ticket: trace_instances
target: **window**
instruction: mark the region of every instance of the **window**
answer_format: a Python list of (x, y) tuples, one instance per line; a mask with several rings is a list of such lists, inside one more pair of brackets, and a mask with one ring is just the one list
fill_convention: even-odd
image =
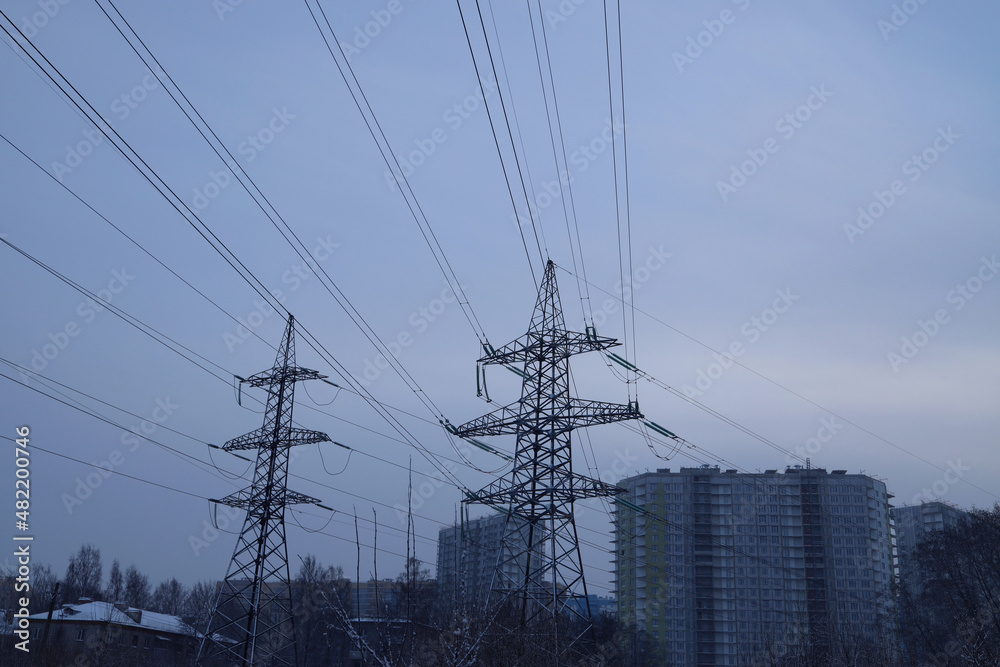
[(138, 648), (138, 644), (139, 636), (137, 635), (133, 635), (132, 638), (131, 644), (132, 648)]
[(144, 649), (149, 649), (151, 644), (151, 637), (147, 636), (144, 640)]
[(80, 641), (80, 642), (84, 641), (85, 635), (85, 629), (82, 628), (78, 629), (77, 634), (76, 641)]

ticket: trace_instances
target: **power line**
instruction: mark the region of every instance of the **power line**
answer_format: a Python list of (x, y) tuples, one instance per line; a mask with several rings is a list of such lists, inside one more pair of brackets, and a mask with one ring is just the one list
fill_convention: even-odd
[[(199, 233), (261, 297), (277, 310), (287, 313), (287, 309), (273, 296), (261, 282), (198, 217), (165, 183), (156, 173), (116, 132), (72, 85), (68, 83), (56, 67), (39, 51), (39, 56), (65, 81), (67, 86), (73, 90), (82, 102), (77, 102), (55, 78), (25, 47), (14, 40), (45, 74), (52, 80), (74, 105), (96, 124), (97, 128), (116, 148), (154, 187), (184, 218), (186, 222), (193, 226)], [(366, 390), (358, 390), (350, 374), (314, 336), (302, 326), (302, 331), (311, 347), (338, 369), (338, 372), (345, 382), (349, 382), (368, 403), (402, 435), (431, 463), (444, 475), (449, 475), (448, 471), (433, 460), (433, 455), (427, 450), (400, 424), (389, 414), (382, 411), (373, 398)], [(387, 359), (392, 359), (394, 369), (424, 404), (443, 420), (443, 414), (431, 403), (422, 390), (411, 377), (407, 382), (408, 373), (396, 362), (394, 357), (386, 350), (388, 354)], [(134, 158), (121, 147), (101, 125), (98, 120), (106, 126), (135, 156)], [(372, 343), (378, 338), (371, 329), (362, 327), (362, 330)], [(0, 26), (13, 40), (12, 35), (6, 26)], [(84, 103), (91, 110), (96, 119), (83, 108)], [(149, 170), (148, 174), (139, 167), (139, 162)], [(0, 14), (9, 21), (11, 20), (0, 10)], [(31, 45), (30, 41), (22, 34), (26, 42)], [(20, 33), (19, 29), (12, 23), (13, 28)], [(190, 218), (185, 214), (184, 209), (190, 214)], [(362, 326), (355, 320), (355, 325)], [(168, 196), (167, 191), (174, 197)], [(201, 227), (196, 225), (195, 220)], [(211, 239), (215, 240), (218, 246)]]
[[(459, 489), (459, 490), (468, 491), (461, 483), (457, 481), (457, 478), (452, 477), (452, 483), (455, 487)], [(190, 457), (190, 455), (182, 454), (184, 453), (177, 451), (179, 450), (174, 450), (171, 448), (167, 447), (161, 443), (157, 443), (166, 448), (176, 452), (177, 453), (182, 455), (187, 456), (187, 457), (200, 462), (203, 463), (205, 463), (193, 457)], [(126, 315), (125, 313), (117, 309), (116, 308), (115, 312), (124, 318)], [(32, 258), (32, 260), (47, 270), (51, 270), (46, 266), (37, 261)], [(121, 426), (113, 423), (115, 422), (111, 422), (106, 419), (100, 417), (96, 417), (103, 421), (107, 421), (107, 422), (120, 427)], [(209, 370), (205, 368), (196, 362), (193, 362), (207, 372), (211, 373), (211, 371), (207, 371)], [(76, 288), (78, 289), (82, 289), (75, 283), (72, 283), (72, 281), (68, 281)], [(225, 380), (219, 376), (212, 373), (216, 377), (221, 380)], [(311, 480), (314, 483), (320, 484), (322, 486), (328, 486)], [(370, 500), (371, 499), (363, 498), (362, 496), (358, 496), (358, 497), (366, 500)], [(8, 243), (8, 245), (12, 245), (10, 243), (5, 240), (4, 239), (4, 243)], [(61, 274), (59, 274), (60, 277), (65, 280), (69, 280), (61, 276)], [(98, 298), (98, 299), (100, 298), (95, 295), (91, 295), (94, 297), (92, 298)], [(162, 343), (163, 342), (158, 340), (154, 335), (154, 340), (157, 340)], [(708, 410), (712, 410), (706, 406), (704, 409)], [(779, 447), (773, 443), (770, 443), (775, 447)], [(387, 507), (391, 507), (383, 503), (379, 503), (384, 505)], [(16, 382), (17, 381), (12, 379), (14, 378), (9, 378), (9, 377), (6, 379), (10, 379)], [(74, 407), (75, 409), (79, 409), (74, 406), (70, 406), (70, 407)], [(219, 368), (224, 371), (226, 370), (220, 367)], [(29, 387), (27, 387), (32, 389), (35, 391), (39, 391)], [(152, 336), (152, 334), (148, 334), (148, 332), (146, 332), (147, 334)], [(188, 358), (184, 355), (183, 354), (181, 355), (186, 357), (184, 358)], [(355, 494), (347, 494), (350, 495), (357, 495)], [(18, 384), (24, 384), (19, 382), (18, 382)], [(668, 390), (673, 390), (670, 388), (668, 388)], [(682, 398), (683, 396), (683, 394), (679, 394), (681, 395)], [(144, 329), (140, 329), (143, 330), (145, 333), (145, 330)], [(691, 401), (693, 402), (697, 404), (697, 402)], [(87, 292), (85, 293), (92, 294), (88, 292)], [(92, 414), (88, 412), (87, 414)], [(724, 417), (722, 418), (727, 419), (729, 418), (724, 418)], [(4, 376), (2, 377), (6, 377), (8, 376)], [(332, 488), (334, 487), (330, 487), (328, 488)], [(109, 306), (111, 305), (109, 304), (108, 304)], [(175, 352), (177, 351), (175, 350), (174, 350)], [(26, 385), (24, 385), (24, 386), (28, 386)], [(663, 386), (666, 387), (666, 385)], [(21, 253), (24, 254), (26, 253)], [(108, 302), (103, 302), (106, 303)], [(174, 348), (169, 348), (172, 349)], [(208, 362), (211, 363), (213, 362)], [(59, 399), (54, 399), (57, 400)], [(744, 427), (739, 427), (742, 428)]]
[[(173, 92), (134, 44), (105, 10), (101, 9), (147, 68), (164, 86), (170, 96), (203, 138), (241, 184), (275, 228), (303, 262), (317, 270), (324, 287), (369, 341), (393, 366), (395, 371), (408, 386), (438, 417), (441, 413), (439, 409), (431, 403), (416, 381), (398, 361), (367, 321), (332, 279), (326, 269), (317, 262), (307, 247), (246, 172), (193, 104), (120, 13), (112, 2), (108, 0), (132, 34), (170, 83), (177, 91), (215, 140), (214, 144)], [(460, 287), (453, 287), (458, 301), (463, 301), (464, 295)], [(465, 312), (481, 341), (486, 341), (480, 334), (468, 312)], [(451, 286), (452, 280), (445, 271), (446, 279)], [(463, 306), (463, 311), (468, 307), (467, 298)], [(229, 157), (230, 161), (225, 160), (223, 152)], [(253, 192), (244, 180), (253, 187)]]
[[(565, 188), (559, 188), (574, 274), (577, 270), (577, 255), (579, 255), (579, 265), (582, 276), (587, 276), (572, 183), (569, 173), (569, 167), (551, 59), (540, 0), (537, 4), (549, 84), (551, 90), (556, 126), (552, 126), (552, 114), (549, 109), (541, 57), (538, 47), (538, 41), (530, 0), (526, 0), (528, 14), (531, 27), (533, 44), (547, 120), (553, 160), (556, 169), (557, 179), (561, 182), (559, 171), (561, 166), (566, 176)], [(577, 289), (580, 294), (584, 325), (594, 327), (589, 290), (585, 282), (577, 278)], [(557, 136), (561, 151), (562, 165), (560, 165), (556, 144)], [(570, 227), (570, 217), (575, 231), (575, 239)], [(492, 16), (492, 2), (490, 6)]]
[[(5, 374), (0, 372), (0, 377), (22, 386), (32, 391), (43, 395), (50, 399), (124, 431), (132, 432), (124, 426), (115, 422), (108, 418), (103, 416), (98, 413), (70, 403), (38, 389)], [(212, 465), (195, 457), (142, 434), (135, 434), (139, 437), (177, 456), (206, 466)], [(202, 470), (211, 474), (215, 474), (208, 470), (203, 468)]]
[[(1, 9), (0, 14), (22, 38), (39, 56), (33, 55), (24, 44), (18, 41), (5, 24), (0, 27), (29, 58), (42, 73), (51, 80), (62, 93), (128, 161), (181, 216), (194, 228), (261, 298), (283, 311), (282, 306), (249, 270), (205, 224), (198, 216), (166, 183), (157, 173), (101, 115), (46, 56), (33, 43)], [(50, 67), (51, 72), (40, 62), (39, 57)], [(77, 96), (70, 95), (68, 88)], [(57, 74), (63, 83), (56, 79)]]
[[(33, 258), (31, 258), (35, 263), (49, 271), (52, 272), (56, 273), (60, 278), (72, 285), (77, 289), (83, 290), (82, 289), (79, 285), (70, 281), (60, 274), (59, 274), (45, 265), (38, 261)], [(111, 309), (112, 307), (113, 312), (118, 315), (124, 319), (128, 317), (125, 313), (107, 303), (102, 300), (102, 302), (107, 304)], [(457, 488), (464, 491), (469, 491), (459, 482), (458, 482), (457, 478), (456, 478), (452, 476), (452, 484)], [(208, 372), (214, 375), (219, 379), (225, 381), (224, 379), (217, 375), (216, 375), (210, 371), (199, 364), (196, 363), (198, 362), (192, 362), (194, 363), (207, 372)], [(712, 412), (710, 408), (707, 408), (707, 406), (701, 406), (702, 405), (701, 404), (695, 401), (692, 400), (694, 399), (687, 399), (685, 400), (690, 400), (697, 405), (698, 405), (702, 407), (706, 410)], [(154, 338), (155, 341), (156, 339), (159, 343), (160, 342), (165, 345), (165, 343), (164, 343), (148, 332), (143, 329), (140, 328), (140, 330), (143, 330), (145, 334), (146, 333)], [(166, 346), (170, 349), (171, 349), (179, 354), (180, 354), (186, 358), (190, 361), (194, 361), (192, 360), (191, 360), (187, 357), (173, 348), (169, 346)], [(83, 291), (88, 294), (89, 294), (94, 298), (100, 299), (101, 298), (85, 290)], [(737, 425), (738, 428), (744, 429), (750, 432), (750, 433), (754, 433), (751, 431), (748, 430), (750, 429), (746, 429), (740, 425), (739, 425), (734, 422), (733, 423)], [(663, 385), (663, 387), (670, 391), (675, 391), (665, 385)], [(5, 240), (2, 241), (5, 243), (6, 243), (12, 247), (14, 247), (14, 246)], [(781, 448), (776, 445), (777, 444), (771, 443), (772, 446), (780, 449)], [(31, 257), (27, 255), (15, 247), (15, 249), (22, 253), (30, 258)], [(725, 420), (728, 419), (723, 416), (719, 415), (719, 417)], [(679, 394), (682, 398), (687, 398), (682, 394), (683, 393)], [(210, 360), (204, 359), (209, 363), (213, 363), (213, 365), (215, 365), (214, 363), (209, 361)], [(225, 372), (226, 369), (224, 369), (220, 367), (216, 366)], [(760, 439), (762, 439), (762, 436), (756, 436)], [(134, 324), (133, 325), (133, 326), (137, 326), (137, 328), (139, 328), (138, 325)], [(763, 440), (766, 442), (770, 442), (765, 439)], [(438, 468), (439, 472), (441, 471), (441, 468)], [(655, 377), (651, 380), (655, 381)], [(169, 339), (167, 340), (173, 340), (171, 339), (167, 338)], [(125, 321), (129, 321), (128, 319)], [(161, 336), (164, 334), (160, 334)], [(18, 384), (22, 384), (24, 383), (20, 383)], [(132, 323), (131, 320), (130, 323)], [(141, 323), (142, 322), (138, 323), (141, 324)], [(387, 505), (386, 505), (387, 507), (389, 506)], [(155, 332), (158, 333), (160, 332)], [(188, 348), (183, 348), (186, 349)], [(69, 406), (72, 407), (74, 406)], [(103, 420), (106, 421), (108, 420)], [(780, 450), (783, 451), (785, 450)], [(428, 453), (429, 455), (429, 450)], [(433, 456), (435, 455), (430, 455)], [(194, 457), (189, 457), (192, 458)]]
[[(388, 509), (397, 509), (387, 504), (374, 500), (365, 496), (344, 491), (325, 484), (304, 478), (302, 479), (330, 489), (336, 490), (341, 493), (355, 497), (366, 502), (370, 502), (374, 505), (382, 506)], [(169, 447), (157, 441), (145, 436), (139, 436), (153, 443), (187, 458), (204, 464), (206, 462)], [(81, 410), (90, 416), (118, 427), (124, 429), (124, 427), (98, 415), (95, 413), (84, 410)], [(11, 380), (28, 388), (47, 396), (52, 399), (65, 404), (65, 402), (55, 398), (38, 390), (28, 386), (23, 383), (17, 381), (2, 374), (0, 376), (4, 377), (9, 380)], [(762, 560), (761, 557), (750, 554), (742, 554), (752, 559), (760, 561), (763, 564), (774, 566), (773, 562)], [(426, 520), (443, 526), (449, 525), (436, 519), (432, 519), (429, 517), (423, 517), (419, 515), (413, 515)], [(151, 482), (120, 473), (124, 476), (132, 478), (166, 488), (171, 488), (154, 482)], [(582, 539), (581, 542), (595, 548), (602, 549), (599, 545)], [(660, 519), (656, 517), (652, 517), (655, 519), (663, 522), (667, 525), (675, 525), (683, 527), (679, 524), (674, 524), (664, 519)], [(350, 542), (351, 541), (344, 538), (319, 531), (322, 534), (346, 541)], [(593, 529), (584, 527), (583, 529), (588, 531), (598, 533)], [(188, 493), (188, 495), (195, 495), (195, 497), (201, 498), (209, 501), (210, 499)], [(72, 458), (54, 452), (50, 452), (65, 458)], [(433, 538), (426, 538), (427, 542), (430, 543), (434, 541)], [(728, 545), (721, 544), (720, 546), (724, 548), (728, 546)], [(189, 438), (192, 436), (187, 436), (178, 432), (179, 434)], [(80, 409), (70, 405), (67, 407), (74, 407), (74, 409)], [(398, 532), (403, 532), (399, 529), (394, 529)], [(302, 477), (298, 475), (291, 475), (295, 477)], [(392, 552), (396, 555), (400, 556), (401, 554)], [(93, 464), (82, 463), (93, 466)], [(98, 401), (101, 399), (93, 399)], [(605, 547), (604, 550), (608, 551)]]
[[(623, 128), (622, 156), (625, 191), (623, 196), (619, 191), (618, 150), (614, 123), (615, 119), (610, 37), (610, 24), (608, 19), (607, 0), (604, 1), (604, 14), (608, 79), (608, 90), (609, 112), (611, 116), (613, 169), (614, 179), (620, 278), (623, 291), (627, 286), (631, 298), (633, 293), (632, 282), (633, 273), (631, 245), (631, 232), (628, 195), (627, 158)], [(628, 361), (635, 362), (635, 334), (634, 311), (623, 308), (622, 313), (624, 352), (624, 358)], [(618, 23), (619, 70), (621, 81), (622, 124), (624, 129), (624, 89), (620, 26), (621, 21), (619, 4), (617, 17)], [(630, 370), (626, 368), (625, 373), (630, 400), (632, 396), (634, 378), (630, 378)], [(622, 218), (622, 210), (624, 204), (625, 239), (623, 243)], [(625, 258), (627, 248), (628, 264), (627, 273)]]
[[(16, 151), (50, 179), (110, 226), (145, 254), (229, 318), (239, 325), (239, 320), (220, 306), (213, 300), (172, 269), (140, 243), (96, 209), (68, 186), (48, 171), (40, 164), (1, 132), (0, 137)], [(251, 333), (267, 345), (267, 342), (251, 329)]]
[[(184, 107), (166, 84), (161, 80), (173, 100), (181, 109), (189, 120), (196, 128), (201, 135), (228, 167), (255, 201), (271, 222), (278, 230), (302, 260), (311, 266), (315, 266), (326, 280), (326, 283), (320, 278), (324, 286), (350, 318), (355, 325), (359, 327), (368, 340), (376, 347), (390, 363), (393, 367), (395, 371), (413, 392), (438, 419), (440, 421), (444, 421), (444, 417), (440, 410), (429, 398), (409, 372), (402, 366), (388, 348), (384, 344), (365, 319), (331, 278), (324, 268), (320, 266), (311, 255), (308, 249), (301, 241), (288, 224), (274, 208), (246, 172), (240, 167), (231, 153), (225, 146), (191, 102), (183, 93), (173, 79), (166, 72), (163, 67), (138, 36), (118, 10), (115, 9), (119, 16), (152, 59), (174, 87), (187, 103), (205, 126), (208, 131), (216, 140), (220, 147), (215, 146), (188, 111)], [(435, 244), (443, 259), (444, 263), (438, 258), (435, 252), (435, 256), (441, 269), (445, 274), (446, 279), (452, 287), (457, 299), (462, 303), (463, 311), (467, 309), (466, 316), (475, 331), (485, 349), (488, 347), (488, 341), (472, 310), (467, 298), (458, 281), (451, 266), (443, 252), (430, 224), (419, 205), (411, 188), (410, 192), (423, 220), (427, 230), (425, 231), (422, 225), (421, 230), (430, 247), (432, 239), (428, 238), (428, 232)], [(149, 65), (145, 58), (107, 12), (102, 9), (108, 18), (115, 26), (118, 31), (151, 72), (160, 80), (159, 75), (153, 67)], [(388, 148), (388, 142), (367, 100), (348, 62), (348, 69), (351, 71), (352, 77), (375, 123), (379, 130), (379, 133)], [(362, 113), (374, 139), (375, 134), (367, 117), (352, 89), (351, 92), (359, 109)], [(253, 186), (258, 195), (269, 205), (266, 208), (257, 197), (243, 181), (239, 174), (242, 174)], [(220, 152), (219, 147), (227, 154), (238, 167), (240, 173), (233, 169)], [(278, 220), (295, 240), (301, 246), (302, 250), (295, 246), (284, 231), (278, 228)], [(312, 342), (307, 341), (315, 350), (318, 341), (314, 336)], [(411, 212), (420, 227), (420, 220), (411, 206)], [(310, 265), (303, 253), (304, 252), (313, 260)], [(387, 159), (376, 137), (376, 142), (383, 153), (383, 159)], [(348, 82), (341, 68), (341, 73), (346, 83)], [(306, 333), (305, 328), (300, 326), (304, 333)], [(332, 358), (327, 350), (323, 348), (326, 353)], [(109, 1), (109, 3), (114, 9), (114, 4)], [(419, 447), (419, 443), (415, 441), (414, 444)], [(432, 253), (435, 247), (431, 247)], [(336, 63), (337, 58), (333, 57)], [(447, 265), (447, 271), (444, 269)], [(340, 68), (339, 62), (337, 67)], [(390, 149), (389, 154), (392, 155)], [(329, 28), (328, 20), (327, 24)]]
[[(238, 318), (226, 310), (168, 266), (158, 257), (116, 225), (75, 192), (48, 172), (35, 160), (0, 132), (0, 137), (50, 179), (57, 183), (76, 199), (113, 228), (139, 249), (197, 294), (207, 301), (232, 321), (239, 323)], [(351, 425), (368, 431), (385, 438), (392, 439), (403, 444), (407, 444), (405, 440), (399, 440), (351, 421), (326, 412), (321, 410), (316, 410), (322, 414), (335, 418)], [(383, 403), (386, 408), (431, 424), (438, 423), (398, 407)], [(255, 330), (250, 330), (251, 334), (273, 350), (277, 349), (274, 345), (262, 337)], [(329, 383), (340, 389), (361, 397), (359, 392), (347, 387)], [(43, 269), (48, 266), (36, 261)], [(311, 405), (306, 408), (316, 409)], [(143, 326), (152, 329), (148, 324)], [(50, 273), (57, 274), (53, 269)], [(67, 278), (64, 282), (71, 283)], [(156, 332), (165, 338), (164, 334)]]
[[(335, 55), (333, 49), (308, 1), (306, 5), (314, 22), (322, 37), (329, 53), (342, 77), (385, 163), (397, 184), (408, 208), (424, 239), (445, 279), (463, 310), (465, 316), (483, 346), (488, 345), (488, 339), (443, 248), (396, 157), (385, 133), (354, 71), (345, 55), (322, 5), (317, 1), (317, 5), (344, 62), (344, 67)], [(344, 71), (345, 66), (355, 85), (352, 87)]]
[[(948, 473), (947, 469), (941, 467), (859, 424), (840, 413), (818, 403), (798, 392), (762, 374), (738, 360), (682, 331), (642, 309), (636, 307), (636, 311), (694, 343), (714, 353), (725, 356), (734, 364), (803, 401), (826, 412), (885, 444), (943, 473)], [(591, 282), (591, 287), (617, 300), (622, 301), (624, 305), (633, 305), (620, 296), (606, 290)], [(1000, 498), (997, 494), (962, 477), (960, 481), (995, 498)], [(700, 403), (689, 397), (682, 391), (671, 388), (666, 390), (701, 408)], [(653, 383), (664, 388), (669, 385), (657, 380)], [(651, 381), (656, 379), (647, 373), (643, 372), (646, 379)], [(791, 455), (796, 459), (803, 460), (800, 455)], [(565, 267), (559, 267), (564, 271), (569, 272)]]
[[(129, 479), (158, 488), (201, 500), (212, 502), (210, 498), (168, 485), (125, 473), (118, 470), (110, 470), (68, 455), (45, 448), (35, 444), (31, 444), (32, 450), (40, 451), (91, 468)], [(312, 531), (295, 522), (305, 531), (346, 542), (354, 543), (355, 541), (322, 530)], [(386, 554), (404, 558), (403, 554), (369, 544), (360, 543), (361, 546)], [(608, 551), (608, 549), (592, 542), (581, 540), (581, 542), (599, 550)], [(486, 546), (469, 539), (470, 544), (485, 551)], [(615, 589), (597, 584), (593, 587), (611, 591)], [(2, 439), (12, 442), (17, 442), (14, 438), (0, 435)], [(436, 543), (435, 539), (424, 537), (427, 541)], [(693, 582), (693, 578), (681, 575), (684, 578)], [(358, 517), (361, 521), (372, 522), (362, 517)], [(294, 510), (292, 511), (312, 516), (305, 512)], [(384, 525), (383, 528), (392, 530), (391, 526)], [(438, 522), (442, 525), (449, 525), (443, 522)], [(747, 602), (756, 602), (748, 599)], [(402, 529), (394, 529), (400, 532)]]
[[(507, 186), (516, 224), (520, 233), (531, 273), (536, 289), (539, 285), (534, 269), (534, 261), (531, 256), (513, 192), (513, 188), (501, 147), (498, 135), (480, 70), (471, 41), (471, 37), (460, 0), (456, 2), (477, 80), (484, 102), (498, 156)], [(499, 80), (493, 60), (478, 1), (477, 6), (493, 73), (494, 80), (497, 85), (497, 94), (501, 103), (501, 107), (517, 169), (522, 193), (526, 203), (528, 216), (532, 227), (540, 259), (544, 262), (545, 256), (542, 250), (531, 201), (528, 194), (514, 142)]]
[[(140, 416), (111, 404), (103, 400), (59, 382), (49, 379), (5, 359), (0, 358), (0, 360), (24, 372), (29, 372), (33, 375), (85, 396), (90, 399), (140, 419)], [(371, 503), (382, 506), (388, 509), (397, 509), (387, 504), (379, 502), (365, 496), (344, 491), (323, 483), (298, 475), (291, 475), (317, 485), (346, 494)], [(3, 376), (24, 386), (68, 406), (81, 411), (90, 416), (123, 429), (124, 427), (101, 416), (94, 411), (83, 408), (76, 408), (39, 390), (5, 376)], [(219, 471), (218, 467), (213, 463), (209, 463), (170, 447), (160, 442), (144, 436), (140, 436), (154, 444), (181, 456), (201, 464), (211, 465)], [(211, 447), (212, 445), (193, 436), (189, 435), (165, 426), (163, 428), (201, 444), (205, 444)], [(403, 466), (360, 451), (358, 453), (369, 456), (384, 463), (403, 468)], [(425, 516), (414, 515), (422, 519), (445, 525), (445, 523), (430, 518)], [(437, 480), (443, 483), (452, 485), (459, 490), (463, 490), (462, 487), (452, 484), (445, 480)], [(339, 443), (334, 443), (348, 449), (355, 450)], [(637, 431), (634, 427), (629, 430)], [(628, 423), (622, 425), (629, 427)], [(725, 459), (719, 459), (721, 462)], [(206, 469), (205, 472), (211, 472)], [(698, 459), (692, 456), (697, 461)]]

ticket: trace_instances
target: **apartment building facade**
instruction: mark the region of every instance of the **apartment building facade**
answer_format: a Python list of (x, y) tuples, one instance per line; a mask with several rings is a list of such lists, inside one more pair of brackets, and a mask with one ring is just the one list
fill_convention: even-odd
[(892, 591), (893, 569), (889, 494), (883, 481), (862, 474), (798, 467), (753, 474), (706, 466), (644, 473), (619, 482), (628, 492), (617, 506), (614, 530), (616, 593), (620, 620), (636, 624), (665, 664), (690, 666), (763, 664), (794, 651), (828, 649), (832, 643), (865, 636), (875, 643), (892, 633)]
[[(437, 560), (437, 577), (440, 602), (447, 605), (456, 602), (481, 605), (486, 603), (496, 570), (505, 530), (510, 534), (509, 541), (519, 551), (524, 550), (523, 557), (509, 561), (503, 565), (505, 577), (497, 579), (497, 586), (502, 585), (502, 580), (515, 581), (523, 580), (524, 571), (527, 566), (527, 547), (529, 536), (527, 521), (517, 516), (511, 516), (509, 527), (507, 515), (498, 513), (463, 522), (458, 525), (441, 529), (439, 533)], [(544, 535), (536, 530), (532, 538), (536, 552), (544, 548)]]
[(913, 505), (892, 508), (896, 540), (898, 574), (901, 585), (913, 589), (918, 585), (918, 574), (915, 569), (914, 557), (917, 547), (927, 534), (956, 526), (968, 514), (963, 510), (938, 499), (937, 501), (926, 501)]

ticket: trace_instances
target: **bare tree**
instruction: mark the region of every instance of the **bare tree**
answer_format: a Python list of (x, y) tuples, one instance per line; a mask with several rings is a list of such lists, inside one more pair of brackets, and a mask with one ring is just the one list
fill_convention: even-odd
[(78, 552), (70, 558), (64, 581), (66, 589), (66, 599), (72, 601), (84, 597), (99, 599), (103, 590), (101, 586), (103, 575), (100, 550), (89, 543), (81, 546)]
[(124, 601), (132, 607), (141, 608), (145, 608), (149, 606), (150, 598), (150, 590), (148, 577), (144, 575), (132, 564), (127, 568), (124, 578)]
[(302, 559), (301, 566), (294, 583), (296, 629), (300, 660), (304, 666), (332, 664), (345, 659), (350, 648), (350, 639), (342, 632), (338, 631), (339, 621), (333, 604), (344, 610), (350, 609), (350, 584), (339, 567), (324, 567), (314, 556), (308, 555)]
[(195, 584), (186, 594), (180, 615), (198, 632), (207, 632), (207, 628), (218, 593), (216, 586), (211, 583), (202, 581)]
[(57, 578), (50, 566), (40, 563), (36, 564), (32, 563), (31, 586), (32, 594), (30, 599), (31, 603), (30, 610), (34, 613), (47, 612), (52, 601), (52, 597), (55, 593), (55, 586), (57, 582)]
[(150, 610), (161, 613), (177, 616), (181, 615), (186, 593), (183, 586), (175, 577), (166, 582), (162, 582), (157, 586), (152, 595), (150, 602)]
[(120, 564), (118, 559), (114, 559), (110, 570), (108, 584), (104, 594), (107, 601), (114, 602), (121, 601), (124, 593), (124, 579), (121, 571)]

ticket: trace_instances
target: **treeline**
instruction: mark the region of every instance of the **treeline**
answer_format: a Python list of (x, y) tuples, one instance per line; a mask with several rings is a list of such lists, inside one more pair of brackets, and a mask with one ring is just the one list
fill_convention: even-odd
[[(49, 565), (32, 563), (30, 605), (31, 614), (47, 612), (54, 599), (57, 609), (66, 604), (75, 604), (82, 598), (89, 598), (96, 601), (123, 602), (135, 608), (183, 617), (194, 625), (199, 622), (207, 622), (207, 616), (214, 602), (215, 586), (213, 582), (201, 582), (189, 587), (174, 578), (152, 586), (148, 577), (132, 564), (123, 570), (119, 560), (112, 561), (105, 586), (101, 550), (91, 544), (85, 544), (71, 557), (63, 577), (59, 578)], [(0, 608), (13, 609), (15, 601), (13, 588), (5, 585), (0, 594)], [(12, 573), (3, 573), (6, 580)]]
[[(435, 582), (419, 560), (410, 557), (403, 572), (393, 578), (354, 584), (339, 567), (322, 565), (313, 555), (304, 557), (292, 580), (298, 661), (301, 667), (326, 667), (358, 663), (383, 667), (520, 665), (544, 667), (552, 664), (557, 652), (559, 664), (585, 666), (631, 665), (637, 667), (654, 664), (647, 646), (638, 634), (620, 626), (609, 614), (598, 619), (589, 633), (581, 622), (567, 619), (553, 623), (537, 622), (529, 632), (509, 630), (518, 626), (516, 610), (489, 610), (454, 599), (441, 599)], [(124, 568), (115, 558), (106, 575), (100, 549), (87, 543), (72, 555), (61, 579), (48, 565), (32, 564), (31, 613), (40, 613), (88, 598), (181, 617), (198, 637), (206, 632), (218, 594), (217, 581), (208, 581), (186, 586), (175, 578), (152, 585), (148, 576), (133, 563)], [(52, 644), (23, 664), (69, 664), (83, 658), (88, 665), (128, 665), (135, 656), (127, 647), (111, 646), (90, 647)], [(15, 603), (12, 573), (4, 573), (5, 583), (0, 594), (0, 609), (13, 610)], [(164, 665), (185, 664), (174, 658), (157, 659)]]
[(418, 559), (410, 558), (403, 572), (393, 579), (368, 582), (364, 593), (344, 576), (340, 567), (325, 567), (312, 557), (305, 557), (294, 581), (299, 663), (305, 667), (324, 667), (346, 664), (348, 659), (381, 667), (508, 667), (548, 667), (554, 663), (571, 667), (650, 666), (655, 664), (645, 641), (609, 615), (598, 618), (590, 632), (583, 623), (566, 618), (555, 623), (537, 622), (528, 630), (518, 627), (519, 612), (509, 608), (489, 609), (440, 596), (436, 582)]

